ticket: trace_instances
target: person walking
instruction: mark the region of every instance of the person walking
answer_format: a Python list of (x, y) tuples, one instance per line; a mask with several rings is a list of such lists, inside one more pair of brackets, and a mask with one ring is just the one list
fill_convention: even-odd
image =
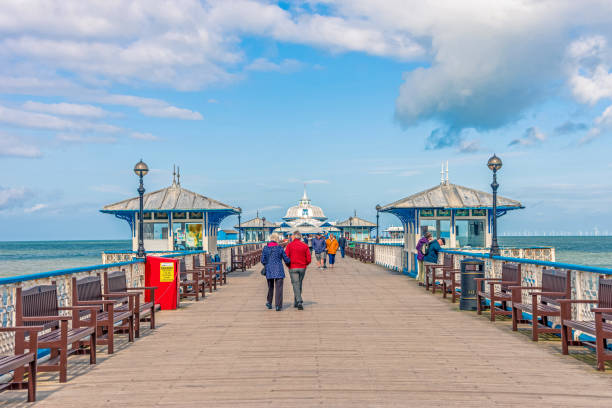
[(429, 231), (424, 236), (420, 238), (416, 246), (417, 254), (418, 269), (417, 280), (419, 286), (423, 286), (425, 277), (424, 264), (423, 260), (427, 251), (427, 245), (432, 239), (432, 235)]
[(291, 279), (294, 295), (294, 306), (299, 310), (303, 310), (302, 287), (303, 280), (305, 276), (307, 266), (311, 263), (311, 254), (307, 245), (301, 241), (301, 234), (299, 231), (295, 231), (293, 235), (293, 241), (286, 246), (285, 253), (290, 259), (289, 274)]
[(280, 238), (277, 233), (272, 233), (269, 238), (270, 242), (262, 249), (261, 262), (264, 265), (268, 288), (266, 308), (272, 309), (272, 300), (275, 298), (276, 311), (281, 311), (283, 303), (283, 287), (285, 275), (283, 262), (290, 264), (290, 259), (279, 244)]
[(327, 255), (328, 253), (330, 268), (334, 267), (336, 253), (339, 247), (339, 245), (338, 241), (335, 236), (336, 235), (329, 233), (329, 237), (326, 241)]
[(319, 268), (324, 268), (324, 263), (326, 255), (326, 242), (322, 235), (323, 234), (317, 234), (316, 238), (312, 239), (312, 247), (314, 251), (316, 259), (319, 265)]
[(339, 239), (338, 240), (339, 247), (342, 259), (343, 258), (345, 258), (345, 251), (347, 243), (347, 241), (344, 235), (341, 235)]

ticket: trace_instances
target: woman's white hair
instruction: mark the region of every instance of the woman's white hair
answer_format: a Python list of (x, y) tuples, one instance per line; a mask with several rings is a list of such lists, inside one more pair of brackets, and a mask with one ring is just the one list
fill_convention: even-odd
[(279, 242), (280, 241), (280, 237), (278, 233), (273, 233), (269, 235), (269, 241)]

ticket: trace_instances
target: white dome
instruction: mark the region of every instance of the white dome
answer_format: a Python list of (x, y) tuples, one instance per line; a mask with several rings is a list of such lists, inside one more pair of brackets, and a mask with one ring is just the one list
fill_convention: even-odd
[(323, 221), (327, 219), (320, 207), (312, 205), (311, 202), (306, 193), (306, 190), (305, 190), (302, 198), (297, 206), (293, 206), (288, 209), (284, 218), (286, 221), (297, 219), (309, 219), (307, 218), (315, 219)]

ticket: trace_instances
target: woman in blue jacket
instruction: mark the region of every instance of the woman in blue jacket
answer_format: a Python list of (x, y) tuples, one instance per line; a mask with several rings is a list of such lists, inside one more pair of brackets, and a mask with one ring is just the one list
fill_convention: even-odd
[(271, 310), (274, 291), (276, 291), (276, 296), (275, 301), (276, 311), (281, 311), (283, 302), (283, 286), (285, 275), (283, 263), (289, 263), (290, 259), (286, 254), (284, 250), (278, 243), (281, 239), (277, 233), (270, 234), (270, 241), (262, 251), (261, 262), (265, 268), (267, 282), (268, 286), (267, 301), (266, 306)]

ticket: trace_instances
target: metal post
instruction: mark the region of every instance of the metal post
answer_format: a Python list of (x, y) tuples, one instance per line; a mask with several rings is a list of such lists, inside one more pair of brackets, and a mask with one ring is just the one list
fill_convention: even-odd
[(241, 214), (239, 211), (238, 216), (238, 220), (239, 224), (238, 229), (238, 243), (239, 245), (242, 244), (242, 239), (241, 222)]
[(143, 196), (145, 191), (143, 183), (143, 176), (142, 171), (139, 176), (140, 183), (138, 188), (139, 198), (139, 228), (138, 247), (137, 258), (145, 258), (145, 253), (143, 237), (144, 215), (144, 205), (143, 200), (144, 202)]
[(379, 241), (379, 214), (381, 207), (382, 206), (378, 205), (376, 207), (377, 214), (376, 212), (376, 241), (375, 241), (378, 245)]
[(493, 193), (493, 207), (492, 211), (493, 211), (492, 239), (492, 243), (490, 253), (490, 255), (500, 255), (500, 250), (498, 245), (497, 236), (497, 190), (499, 186), (496, 179), (496, 174), (497, 170), (495, 168), (493, 171), (493, 181), (491, 185)]

